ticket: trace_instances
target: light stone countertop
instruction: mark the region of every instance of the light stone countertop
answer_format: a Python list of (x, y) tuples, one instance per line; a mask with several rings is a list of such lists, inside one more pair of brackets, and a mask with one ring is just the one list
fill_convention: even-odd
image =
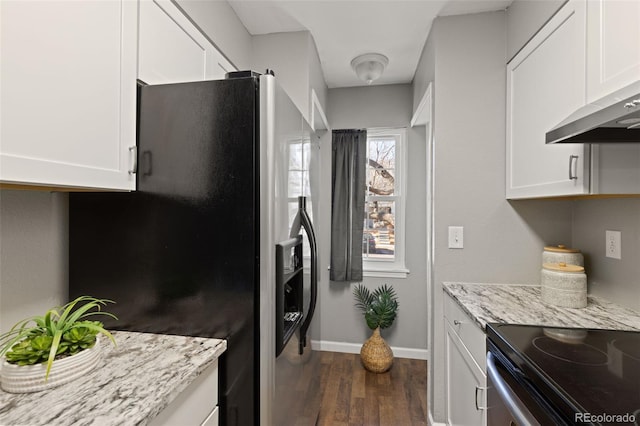
[(220, 339), (114, 331), (117, 348), (107, 339), (101, 341), (102, 357), (96, 369), (85, 377), (52, 389), (28, 394), (11, 394), (0, 390), (0, 426), (26, 425), (31, 426), (95, 425), (105, 426), (114, 425), (144, 425), (159, 413), (226, 350), (226, 341)]
[(445, 282), (442, 287), (474, 321), (484, 332), (486, 324), (491, 322), (547, 326), (626, 330), (640, 331), (640, 313), (595, 296), (588, 296), (588, 305), (584, 308), (563, 308), (547, 304), (542, 301), (540, 285), (479, 284), (475, 283), (459, 283)]

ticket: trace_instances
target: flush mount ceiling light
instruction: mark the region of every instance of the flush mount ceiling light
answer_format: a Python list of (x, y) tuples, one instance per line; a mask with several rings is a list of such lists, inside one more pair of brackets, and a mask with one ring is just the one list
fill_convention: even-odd
[(358, 56), (351, 61), (351, 66), (359, 78), (369, 84), (370, 84), (381, 76), (389, 62), (387, 57), (381, 54), (373, 53), (369, 53)]

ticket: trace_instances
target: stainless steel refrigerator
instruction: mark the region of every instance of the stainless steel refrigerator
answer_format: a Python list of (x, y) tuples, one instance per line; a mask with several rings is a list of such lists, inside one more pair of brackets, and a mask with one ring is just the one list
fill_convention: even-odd
[[(279, 414), (276, 351), (276, 253), (278, 243), (288, 239), (297, 210), (297, 194), (313, 198), (310, 155), (297, 162), (299, 148), (308, 151), (314, 137), (305, 120), (272, 75), (238, 71), (223, 80), (161, 85), (139, 85), (137, 164), (137, 190), (130, 193), (75, 193), (70, 195), (69, 226), (70, 298), (85, 294), (117, 301), (111, 310), (120, 320), (104, 322), (108, 328), (134, 331), (225, 338), (229, 347), (220, 360), (219, 388), (221, 425), (274, 425)], [(301, 289), (303, 304), (300, 311), (302, 318), (294, 332), (304, 353), (311, 350), (309, 338), (304, 338), (299, 327), (313, 317), (312, 298), (316, 285), (303, 263), (313, 263), (308, 248), (299, 259), (306, 278)]]

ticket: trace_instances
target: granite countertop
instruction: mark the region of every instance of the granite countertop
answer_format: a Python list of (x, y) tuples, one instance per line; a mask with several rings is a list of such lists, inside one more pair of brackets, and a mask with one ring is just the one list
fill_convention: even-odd
[(226, 350), (226, 341), (217, 339), (116, 331), (113, 334), (118, 346), (114, 347), (110, 341), (102, 340), (102, 358), (96, 370), (85, 377), (58, 387), (40, 392), (25, 394), (11, 394), (0, 390), (0, 425), (52, 425), (56, 426), (69, 425), (144, 425), (160, 412)]
[(584, 308), (564, 308), (550, 305), (542, 302), (540, 285), (477, 284), (473, 283), (449, 283), (443, 283), (444, 291), (449, 294), (472, 319), (484, 330), (487, 323), (493, 322), (532, 325), (624, 330), (640, 331), (640, 313), (595, 296), (588, 296), (588, 305)]

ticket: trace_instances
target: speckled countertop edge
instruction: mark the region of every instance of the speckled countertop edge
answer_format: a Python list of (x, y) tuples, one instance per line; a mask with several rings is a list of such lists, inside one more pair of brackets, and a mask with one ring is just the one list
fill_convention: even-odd
[(50, 390), (27, 394), (11, 394), (0, 390), (0, 425), (30, 425), (78, 426), (91, 425), (145, 425), (168, 405), (226, 350), (226, 341), (218, 339), (115, 331), (116, 347), (106, 340), (102, 342), (102, 358), (96, 370), (83, 378)]
[(570, 327), (640, 331), (640, 313), (630, 309), (594, 296), (588, 296), (588, 306), (584, 308), (564, 308), (546, 304), (541, 300), (540, 285), (463, 283), (445, 282), (442, 287), (475, 322), (484, 331), (486, 324), (491, 322), (562, 327)]

